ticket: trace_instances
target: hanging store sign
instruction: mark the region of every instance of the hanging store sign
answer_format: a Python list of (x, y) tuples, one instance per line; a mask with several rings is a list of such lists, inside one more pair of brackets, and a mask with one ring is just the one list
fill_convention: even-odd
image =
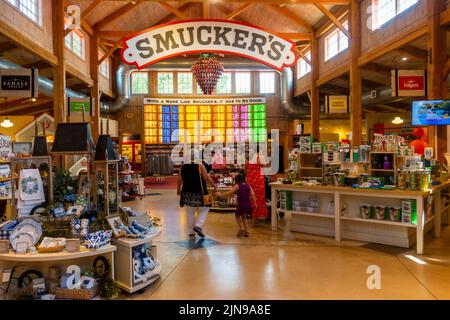
[(93, 116), (93, 108), (91, 108), (93, 99), (91, 98), (70, 98), (69, 96), (68, 101), (68, 115), (75, 113), (82, 113), (84, 108), (84, 114), (89, 115)]
[(392, 92), (392, 96), (401, 96), (405, 97), (420, 96), (427, 96), (427, 79), (426, 70), (392, 70), (391, 74)]
[(327, 96), (325, 102), (327, 113), (349, 113), (349, 100), (348, 96), (343, 95), (345, 96)]
[(156, 26), (125, 39), (123, 43), (122, 58), (126, 64), (133, 65), (140, 69), (146, 66), (168, 58), (185, 54), (213, 52), (237, 55), (260, 62), (280, 71), (285, 67), (293, 66), (297, 60), (294, 43), (258, 27), (233, 21), (209, 19), (205, 20), (188, 20)]
[(257, 97), (253, 98), (235, 98), (213, 99), (183, 99), (161, 98), (144, 98), (144, 105), (218, 105), (241, 104), (262, 104), (266, 103), (266, 98), (262, 97)]
[(38, 98), (38, 70), (33, 68), (31, 69), (25, 69), (21, 70), (13, 69), (0, 69), (0, 96), (3, 97), (35, 98)]

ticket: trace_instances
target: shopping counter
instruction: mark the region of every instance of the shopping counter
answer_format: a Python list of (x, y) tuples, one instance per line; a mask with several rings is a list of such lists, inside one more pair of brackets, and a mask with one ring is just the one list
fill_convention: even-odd
[[(424, 235), (434, 228), (434, 237), (440, 237), (442, 223), (448, 224), (449, 214), (449, 208), (450, 180), (428, 191), (412, 191), (368, 189), (358, 189), (349, 187), (331, 186), (315, 186), (272, 183), (272, 211), (272, 230), (276, 231), (278, 227), (278, 213), (283, 212), (291, 215), (291, 221), (290, 225), (291, 231), (334, 237), (338, 242), (343, 239), (363, 241), (408, 248), (416, 244), (418, 254), (422, 254), (424, 247)], [(360, 211), (361, 206), (372, 206), (401, 207), (403, 201), (409, 201), (415, 199), (417, 222), (392, 221), (388, 219), (382, 220), (362, 217)], [(312, 208), (294, 206), (290, 208), (278, 207), (284, 200), (280, 199), (280, 195), (286, 195), (285, 191), (290, 191), (289, 195), (294, 203), (304, 202), (316, 198), (317, 206)]]

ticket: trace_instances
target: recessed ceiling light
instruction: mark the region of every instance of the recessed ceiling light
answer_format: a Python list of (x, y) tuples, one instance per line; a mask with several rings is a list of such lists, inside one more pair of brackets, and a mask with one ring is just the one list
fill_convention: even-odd
[(407, 61), (409, 59), (407, 57), (403, 57), (402, 60), (403, 61)]

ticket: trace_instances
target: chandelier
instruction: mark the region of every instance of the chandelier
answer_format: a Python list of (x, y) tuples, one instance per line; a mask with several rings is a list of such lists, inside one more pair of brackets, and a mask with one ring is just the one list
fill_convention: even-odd
[(191, 70), (197, 82), (205, 95), (211, 95), (216, 87), (217, 84), (224, 70), (223, 66), (219, 63), (214, 54), (207, 53), (203, 53), (191, 68)]

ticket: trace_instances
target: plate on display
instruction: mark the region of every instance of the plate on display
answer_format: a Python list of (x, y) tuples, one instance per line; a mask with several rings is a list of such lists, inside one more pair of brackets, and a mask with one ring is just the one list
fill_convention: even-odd
[(32, 238), (32, 242), (31, 246), (35, 246), (38, 242), (42, 235), (42, 228), (40, 224), (34, 220), (30, 218), (24, 220), (17, 225), (12, 232), (10, 237), (11, 239), (16, 237), (20, 234), (29, 234)]
[(15, 235), (11, 235), (10, 239), (10, 243), (14, 251), (24, 253), (30, 248), (33, 246), (33, 237), (31, 234), (25, 233), (19, 233)]

